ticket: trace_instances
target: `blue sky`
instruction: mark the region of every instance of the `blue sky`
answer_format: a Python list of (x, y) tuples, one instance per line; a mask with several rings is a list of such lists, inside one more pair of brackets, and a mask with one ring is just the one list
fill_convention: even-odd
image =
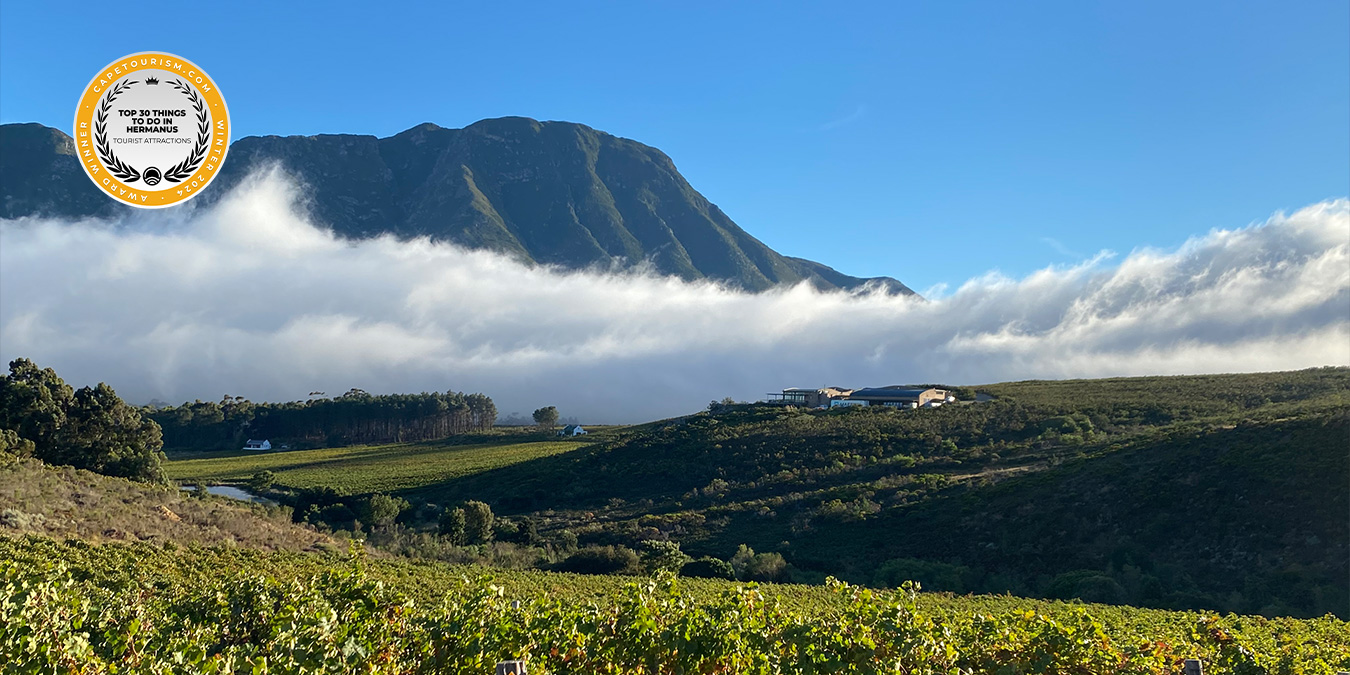
[(1016, 277), (1049, 265), (1071, 264), (1107, 248), (1124, 254), (1140, 246), (1171, 247), (1216, 227), (1230, 228), (1350, 192), (1350, 9), (1343, 0), (1297, 2), (1113, 3), (858, 3), (841, 9), (822, 3), (457, 3), (369, 5), (326, 3), (179, 3), (160, 12), (73, 2), (44, 3), (0, 1), (0, 122), (36, 121), (68, 130), (78, 92), (101, 65), (127, 53), (161, 49), (193, 60), (213, 74), (229, 104), (237, 134), (394, 133), (426, 120), (455, 128), (485, 117), (516, 115), (580, 122), (662, 148), (695, 186), (750, 232), (784, 254), (813, 258), (855, 275), (892, 275), (918, 289), (961, 282), (994, 269)]

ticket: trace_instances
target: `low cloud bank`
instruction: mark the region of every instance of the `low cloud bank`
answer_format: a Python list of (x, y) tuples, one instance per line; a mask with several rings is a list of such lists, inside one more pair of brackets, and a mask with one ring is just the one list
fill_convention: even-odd
[(1107, 255), (1075, 267), (1045, 269), (1018, 280), (989, 273), (929, 302), (876, 295), (823, 294), (804, 286), (756, 295), (639, 274), (611, 275), (525, 267), (498, 255), (423, 241), (339, 240), (308, 222), (296, 184), (274, 171), (254, 176), (213, 207), (139, 214), (124, 222), (0, 221), (0, 358), (28, 357), (79, 385), (105, 380), (131, 401), (213, 399), (229, 393), (257, 400), (294, 400), (316, 390), (335, 395), (355, 386), (375, 393), (454, 389), (489, 393), (504, 414), (551, 404), (585, 422), (638, 421), (690, 412), (726, 396), (752, 400), (786, 386), (857, 386), (920, 382), (970, 384), (1016, 379), (1261, 371), (1350, 364), (1350, 201), (1322, 202), (1258, 225), (1210, 232), (1170, 251), (1144, 249), (1113, 262)]

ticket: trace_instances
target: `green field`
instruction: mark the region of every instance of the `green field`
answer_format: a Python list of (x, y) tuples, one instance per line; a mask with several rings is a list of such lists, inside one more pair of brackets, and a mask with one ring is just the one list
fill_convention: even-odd
[(465, 443), (462, 438), (449, 442), (411, 443), (255, 453), (205, 453), (173, 459), (166, 466), (170, 479), (186, 482), (209, 481), (242, 481), (261, 471), (273, 471), (279, 485), (294, 488), (329, 487), (344, 495), (416, 489), (452, 479), (575, 450), (593, 441), (546, 439), (517, 435), (483, 435), (483, 442)]

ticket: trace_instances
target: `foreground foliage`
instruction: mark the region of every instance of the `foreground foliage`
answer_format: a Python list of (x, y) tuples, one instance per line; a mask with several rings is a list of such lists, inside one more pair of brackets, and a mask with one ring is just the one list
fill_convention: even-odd
[[(523, 599), (486, 579), (462, 578), (445, 589), (438, 602), (419, 602), (405, 595), (399, 586), (378, 580), (361, 560), (337, 561), (316, 576), (266, 576), (251, 570), (217, 569), (205, 579), (113, 574), (96, 568), (100, 555), (85, 556), (90, 547), (29, 540), (4, 544), (8, 554), (0, 562), (0, 659), (15, 673), (293, 673), (490, 673), (498, 659), (528, 658), (532, 673), (1120, 673), (1175, 673), (1183, 658), (1203, 657), (1208, 673), (1329, 673), (1350, 664), (1350, 625), (1332, 618), (1307, 620), (1224, 617), (1062, 605), (1049, 612), (1033, 607), (963, 607), (926, 602), (909, 583), (897, 592), (880, 593), (833, 581), (834, 609), (823, 615), (789, 609), (754, 585), (724, 584), (691, 594), (670, 574), (630, 583), (609, 600), (584, 600), (572, 593), (531, 594)], [(173, 556), (142, 546), (130, 558), (134, 568), (142, 559)], [(33, 564), (33, 557), (54, 554), (48, 564)]]

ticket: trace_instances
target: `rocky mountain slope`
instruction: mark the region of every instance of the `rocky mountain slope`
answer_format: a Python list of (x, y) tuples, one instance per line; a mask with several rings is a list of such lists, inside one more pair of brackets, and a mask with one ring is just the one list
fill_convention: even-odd
[[(641, 265), (688, 280), (711, 279), (753, 291), (808, 281), (823, 289), (856, 289), (872, 284), (893, 293), (913, 293), (899, 281), (886, 277), (868, 279), (849, 276), (819, 263), (780, 255), (739, 227), (682, 177), (669, 157), (657, 149), (577, 124), (510, 117), (480, 121), (461, 130), (423, 124), (388, 138), (360, 135), (244, 137), (233, 144), (221, 175), (200, 199), (203, 204), (218, 199), (252, 172), (276, 162), (305, 185), (313, 218), (346, 238), (366, 238), (388, 233), (408, 238), (421, 236), (506, 253), (526, 262), (571, 268), (623, 269)], [(116, 215), (121, 207), (101, 196), (79, 167), (69, 135), (38, 124), (0, 125), (0, 218), (15, 218), (37, 214), (72, 217)]]

